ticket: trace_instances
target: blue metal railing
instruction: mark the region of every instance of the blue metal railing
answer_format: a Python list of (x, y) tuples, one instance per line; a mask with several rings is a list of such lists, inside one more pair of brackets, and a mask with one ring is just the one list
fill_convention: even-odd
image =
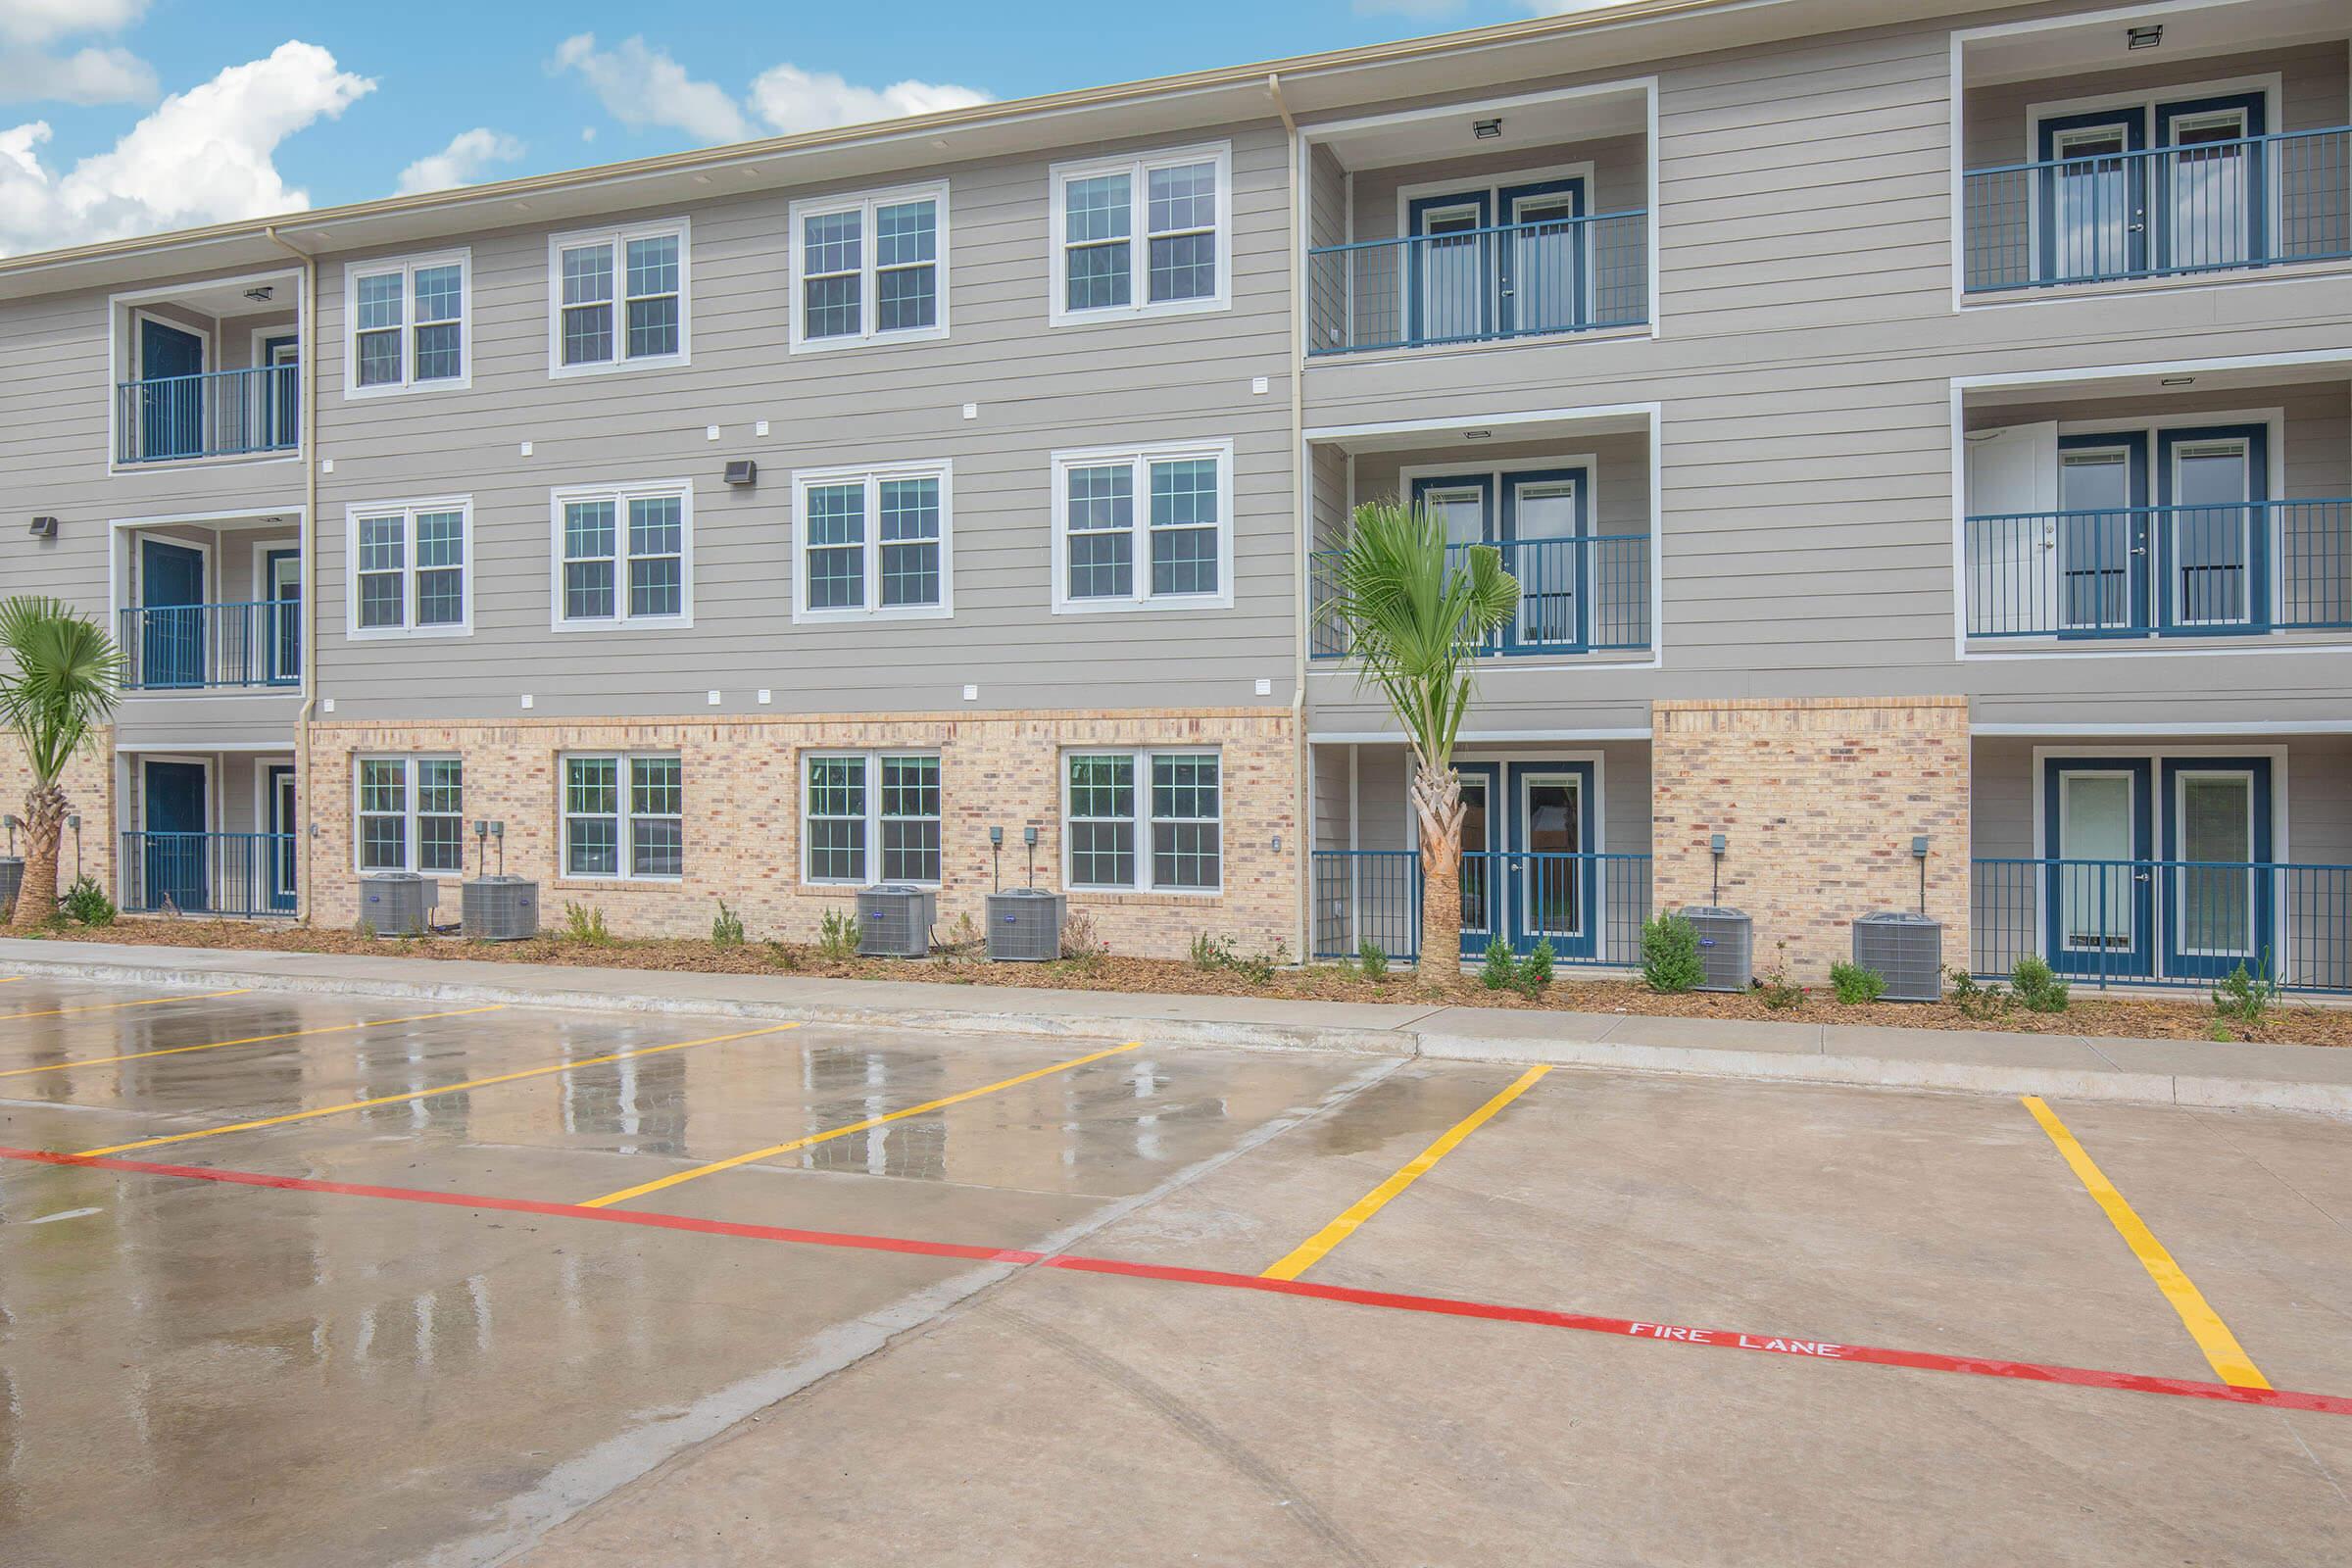
[(2150, 859), (1976, 858), (1972, 863), (1971, 949), (1974, 970), (1984, 976), (2005, 976), (2027, 955), (2042, 956), (2062, 975), (2102, 988), (2112, 985), (2209, 986), (2243, 963), (2252, 976), (2271, 975), (2285, 991), (2352, 992), (2352, 865)]
[(1966, 626), (1971, 638), (2234, 635), (2352, 628), (2352, 499), (2312, 500), (1975, 515), (1965, 519)]
[(221, 370), (122, 382), (117, 388), (117, 460), (125, 465), (295, 450), (299, 442), (299, 366), (285, 364), (243, 369)]
[[(1481, 954), (1496, 936), (1518, 952), (1529, 952), (1540, 939), (1552, 942), (1556, 960), (1563, 965), (1628, 967), (1639, 963), (1642, 925), (1651, 910), (1650, 856), (1532, 852), (1472, 852), (1461, 857), (1460, 889), (1464, 953)], [(1352, 957), (1368, 940), (1394, 960), (1418, 958), (1423, 879), (1416, 851), (1315, 851), (1310, 857), (1310, 886), (1313, 898), (1313, 956), (1321, 958)]]
[(1980, 293), (2352, 258), (2352, 127), (2336, 127), (2038, 161), (1968, 171), (1963, 177), (1964, 291)]
[(301, 616), (298, 603), (282, 601), (133, 608), (120, 611), (120, 645), (126, 661), (122, 688), (146, 691), (255, 687), (292, 687), (301, 680)]
[(1307, 254), (1310, 357), (1644, 325), (1648, 318), (1648, 212), (1631, 211), (1311, 248)]
[(240, 917), (290, 916), (296, 912), (296, 836), (291, 834), (230, 833), (123, 832), (120, 865), (121, 906), (126, 912)]
[[(1650, 540), (1645, 534), (1506, 541), (1496, 544), (1504, 566), (1521, 584), (1521, 607), (1512, 621), (1482, 644), (1482, 657), (1647, 651), (1651, 645), (1651, 584)], [(1333, 611), (1342, 553), (1321, 551), (1310, 559), (1310, 656), (1319, 659), (1345, 658), (1349, 651), (1348, 630)], [(1449, 558), (1462, 561), (1473, 545), (1449, 546)]]

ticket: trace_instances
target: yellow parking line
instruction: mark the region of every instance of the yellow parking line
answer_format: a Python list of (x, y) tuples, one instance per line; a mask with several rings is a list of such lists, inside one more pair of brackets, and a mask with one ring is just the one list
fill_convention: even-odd
[(465, 1009), (377, 1019), (269, 1034), (211, 1043), (0, 1070), (0, 1079), (32, 1074), (220, 1049), (236, 1046), (356, 1030), (408, 1022), (457, 1017), (503, 1009), (508, 1004), (490, 1004)]
[(1419, 1154), (1286, 1256), (1261, 1273), (1264, 1279), (1292, 1280), (1299, 1276), (1427, 1172), (1470, 1135), (1551, 1070), (1547, 1064), (1532, 1067), (1463, 1120), (1454, 1125)]
[(0, 984), (17, 983), (27, 977), (21, 975), (14, 975), (12, 976), (0, 977)]
[(2169, 1301), (2218, 1376), (2231, 1387), (2268, 1390), (2272, 1387), (2233, 1335), (2182, 1270), (2054, 1112), (2039, 1097), (2024, 1096), (2022, 1101)]
[(353, 1111), (373, 1106), (416, 1101), (697, 1047), (767, 1035), (801, 1026), (790, 1022), (770, 1027), (617, 1053), (470, 1080), (430, 1089), (374, 1098), (271, 1116), (222, 1126), (164, 1136), (80, 1152), (85, 1155), (107, 1155)]
[(162, 1004), (190, 1001), (215, 999), (249, 994), (253, 988), (238, 988), (232, 990), (107, 1004), (56, 1008), (0, 1015), (0, 1021), (57, 1016), (66, 1014)]
[(581, 1206), (593, 1207), (609, 1206), (710, 1175), (913, 1116), (926, 1113), (1089, 1064), (1141, 1047), (1139, 1040), (906, 1108), (684, 1170), (642, 1184), (590, 1199)]

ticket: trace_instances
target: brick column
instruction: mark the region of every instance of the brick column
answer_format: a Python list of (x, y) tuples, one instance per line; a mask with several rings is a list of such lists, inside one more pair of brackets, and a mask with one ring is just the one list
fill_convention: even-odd
[(1720, 901), (1754, 916), (1758, 970), (1773, 962), (1776, 942), (1785, 939), (1791, 977), (1817, 983), (1833, 960), (1849, 956), (1851, 919), (1873, 911), (1919, 907), (1919, 869), (1910, 852), (1914, 835), (1930, 836), (1926, 907), (1942, 925), (1945, 966), (1966, 963), (1969, 931), (1970, 741), (1967, 699), (1955, 697), (1776, 699), (1656, 702), (1652, 710), (1654, 901), (1661, 909), (1709, 903), (1712, 834), (1726, 835)]

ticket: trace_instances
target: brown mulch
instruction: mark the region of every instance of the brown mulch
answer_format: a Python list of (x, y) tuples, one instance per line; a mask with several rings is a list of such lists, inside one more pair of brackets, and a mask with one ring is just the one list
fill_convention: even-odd
[[(1349, 966), (1321, 964), (1276, 970), (1263, 982), (1233, 967), (1202, 969), (1189, 962), (1111, 956), (1040, 964), (990, 963), (968, 956), (938, 956), (929, 960), (828, 959), (808, 946), (757, 942), (727, 949), (689, 939), (616, 939), (601, 947), (550, 937), (501, 944), (433, 939), (375, 939), (353, 931), (229, 921), (135, 920), (101, 928), (67, 927), (38, 934), (53, 940), (578, 965), (605, 968), (885, 980), (1133, 993), (1248, 996), (1281, 999), (1636, 1013), (1648, 1015), (2211, 1041), (2216, 1038), (2217, 1014), (2204, 995), (2189, 992), (2180, 1000), (2107, 999), (2079, 986), (2067, 1011), (2041, 1015), (2012, 1005), (1991, 1016), (1969, 1016), (1953, 1004), (1876, 1004), (1847, 1006), (1816, 988), (1791, 1009), (1769, 1009), (1758, 993), (1658, 995), (1630, 980), (1559, 978), (1538, 999), (1488, 990), (1472, 975), (1443, 987), (1421, 985), (1408, 970), (1374, 979)], [(2352, 1008), (2288, 1005), (2272, 1009), (2261, 1026), (2228, 1025), (2232, 1040), (2352, 1047)]]

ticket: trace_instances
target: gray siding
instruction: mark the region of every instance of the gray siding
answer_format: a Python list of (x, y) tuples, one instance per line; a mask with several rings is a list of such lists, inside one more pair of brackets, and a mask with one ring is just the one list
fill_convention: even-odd
[(2031, 140), (2029, 116), (2036, 106), (2268, 75), (2279, 77), (2278, 122), (2269, 128), (2274, 132), (2319, 129), (2344, 125), (2352, 109), (2347, 103), (2347, 54), (2341, 42), (2335, 44), (2258, 50), (2234, 55), (2157, 59), (2127, 69), (2082, 74), (2055, 81), (2009, 82), (1968, 89), (1964, 96), (1966, 164), (1973, 168), (2033, 161), (2040, 156)]

